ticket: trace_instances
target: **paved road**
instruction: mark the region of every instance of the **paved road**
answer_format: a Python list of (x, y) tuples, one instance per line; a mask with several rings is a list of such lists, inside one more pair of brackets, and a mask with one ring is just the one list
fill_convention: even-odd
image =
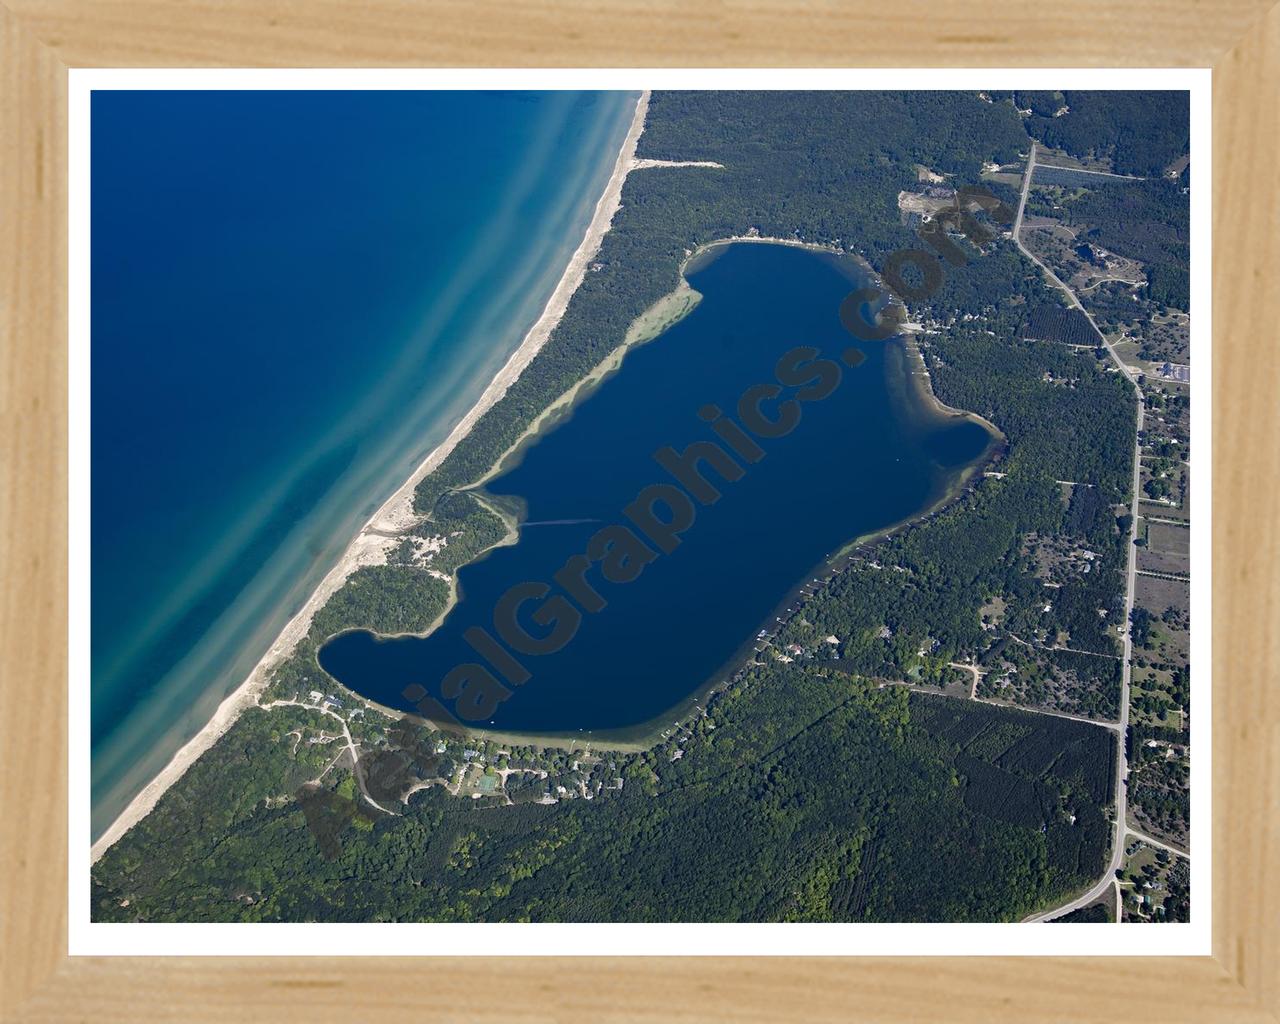
[[(1143, 403), (1140, 390), (1138, 394), (1131, 502), (1131, 515), (1122, 642), (1122, 689), (1120, 697), (1120, 719), (1115, 727), (1118, 734), (1115, 810), (1111, 858), (1101, 878), (1081, 896), (1059, 907), (1031, 917), (1027, 921), (1044, 921), (1089, 905), (1099, 899), (1113, 883), (1116, 870), (1122, 866), (1127, 825), (1127, 790), (1128, 766), (1124, 740), (1128, 728), (1132, 653), (1130, 624), (1136, 575), (1136, 545), (1139, 511), (1141, 452), (1138, 439), (1143, 429)], [(1032, 142), (1025, 172), (1013, 232), (1013, 240), (1022, 253), (1043, 270), (1049, 278), (1067, 297), (1072, 307), (1081, 311), (1093, 327), (1120, 372), (1137, 389), (1137, 373), (1125, 365), (1092, 317), (1069, 287), (1023, 245), (1020, 232), (1027, 197), (1036, 165), (1036, 145)]]
[[(1013, 239), (1021, 252), (1041, 269), (1055, 286), (1065, 294), (1071, 307), (1083, 313), (1122, 374), (1136, 387), (1138, 372), (1124, 364), (1091, 315), (1083, 306), (1072, 290), (1054, 274), (1052, 270), (1026, 248), (1019, 236), (1027, 197), (1036, 164), (1036, 145), (1032, 142), (1013, 229)], [(1139, 429), (1141, 431), (1142, 405), (1139, 401)], [(1135, 489), (1134, 511), (1136, 516), (1138, 493)]]
[(1015, 221), (1012, 231), (1013, 238), (1020, 249), (1030, 258), (1040, 263), (1026, 251), (1020, 240), (1020, 231), (1027, 197), (1036, 164), (1036, 145), (1032, 143), (1030, 149), (1027, 164), (1024, 170), (1024, 174)]

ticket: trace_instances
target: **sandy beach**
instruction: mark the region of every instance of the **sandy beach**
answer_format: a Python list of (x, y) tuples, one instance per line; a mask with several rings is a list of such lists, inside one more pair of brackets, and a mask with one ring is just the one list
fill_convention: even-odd
[(160, 798), (234, 723), (244, 710), (256, 705), (275, 668), (291, 654), (310, 629), (312, 617), (359, 567), (384, 564), (388, 552), (397, 542), (396, 535), (416, 524), (412, 498), (419, 481), (432, 472), (511, 386), (545, 344), (583, 280), (621, 204), (621, 192), (628, 173), (636, 167), (635, 152), (643, 128), (650, 95), (646, 90), (640, 97), (612, 173), (583, 238), (541, 314), (519, 346), (472, 407), (443, 442), (420, 463), (401, 487), (371, 516), (298, 613), (287, 624), (245, 680), (219, 706), (208, 723), (176, 753), (167, 765), (133, 800), (91, 848), (91, 864), (154, 808)]

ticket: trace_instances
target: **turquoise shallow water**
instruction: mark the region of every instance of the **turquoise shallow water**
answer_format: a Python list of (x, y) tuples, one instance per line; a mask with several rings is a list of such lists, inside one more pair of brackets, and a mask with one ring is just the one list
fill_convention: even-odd
[(465, 413), (538, 316), (591, 218), (633, 114), (634, 93), (98, 92), (92, 100), (92, 640), (93, 833), (96, 837), (242, 679), (368, 516)]

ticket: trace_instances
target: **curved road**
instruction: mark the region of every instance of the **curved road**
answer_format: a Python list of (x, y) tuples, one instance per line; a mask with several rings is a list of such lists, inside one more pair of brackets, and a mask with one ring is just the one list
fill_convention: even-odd
[(1120, 717), (1116, 727), (1118, 733), (1114, 825), (1110, 860), (1100, 879), (1082, 895), (1064, 904), (1025, 919), (1030, 922), (1045, 921), (1093, 904), (1112, 886), (1116, 871), (1122, 866), (1127, 828), (1127, 781), (1129, 772), (1125, 746), (1128, 725), (1132, 653), (1130, 623), (1133, 608), (1137, 549), (1135, 543), (1139, 521), (1140, 467), (1140, 446), (1138, 439), (1143, 429), (1143, 404), (1141, 392), (1137, 387), (1137, 375), (1125, 365), (1092, 317), (1069, 287), (1023, 245), (1020, 235), (1025, 206), (1036, 164), (1036, 144), (1032, 142), (1012, 233), (1014, 242), (1024, 255), (1043, 270), (1053, 284), (1065, 294), (1071, 306), (1084, 314), (1119, 370), (1138, 392), (1130, 516), (1131, 520), (1127, 565), (1122, 658), (1122, 688), (1120, 698)]

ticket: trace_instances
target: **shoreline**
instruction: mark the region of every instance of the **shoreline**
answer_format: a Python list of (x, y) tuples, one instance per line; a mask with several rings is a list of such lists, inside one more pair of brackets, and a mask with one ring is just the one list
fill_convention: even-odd
[(312, 617), (358, 568), (383, 563), (398, 534), (419, 522), (413, 510), (413, 497), (417, 484), (440, 464), (491, 407), (499, 401), (542, 348), (562, 318), (620, 208), (622, 188), (635, 163), (635, 152), (646, 118), (650, 92), (646, 89), (640, 96), (612, 172), (583, 237), (537, 321), (529, 329), (521, 343), (445, 440), (423, 459), (408, 478), (370, 517), (298, 612), (287, 623), (245, 680), (221, 702), (207, 724), (179, 748), (167, 764), (133, 799), (91, 847), (91, 865), (135, 825), (148, 815), (168, 789), (230, 728), (245, 710), (258, 704), (258, 697), (270, 681), (271, 672), (294, 651), (310, 629)]
[[(622, 344), (545, 408), (479, 478), (462, 489), (483, 500), (484, 485), (516, 464), (525, 448), (572, 415), (578, 402), (619, 369), (630, 350), (651, 341), (694, 310), (703, 296), (691, 286), (686, 275), (688, 268), (708, 252), (742, 242), (785, 245), (850, 260), (873, 276), (875, 272), (861, 256), (828, 245), (775, 237), (733, 235), (707, 242), (689, 251), (679, 266), (677, 287), (657, 300), (633, 322)], [(543, 732), (465, 727), (458, 735), (501, 744), (528, 745), (544, 749), (627, 752), (642, 752), (661, 742), (672, 729), (687, 725), (694, 713), (751, 661), (749, 653), (756, 640), (746, 640), (716, 673), (686, 697), (643, 722), (627, 726), (570, 732)], [(1001, 454), (1008, 438), (993, 423), (973, 411), (952, 408), (941, 401), (933, 390), (931, 376), (915, 340), (918, 328), (910, 327), (897, 336), (903, 346), (905, 384), (927, 412), (944, 420), (963, 420), (980, 424), (992, 437), (982, 455), (930, 504), (908, 517), (852, 539), (819, 562), (773, 607), (770, 616), (788, 610), (812, 573), (827, 574), (857, 548), (874, 543), (933, 516), (960, 499), (971, 486), (978, 472)], [(433, 728), (442, 728), (435, 720), (361, 698), (365, 706), (391, 719), (403, 716)], [(493, 547), (512, 543), (519, 528), (495, 508), (490, 509), (508, 525), (508, 535)], [(444, 613), (426, 630), (413, 636), (425, 636), (436, 629), (457, 600), (454, 592)]]
[[(503, 522), (507, 530), (503, 538), (474, 557), (475, 561), (496, 549), (517, 542), (520, 525), (489, 501), (483, 485), (512, 467), (527, 447), (536, 442), (542, 433), (559, 425), (562, 420), (572, 415), (576, 404), (620, 369), (629, 350), (652, 341), (694, 310), (703, 296), (690, 286), (682, 271), (692, 255), (683, 262), (676, 288), (658, 299), (632, 323), (622, 344), (610, 353), (586, 375), (547, 406), (478, 479), (460, 490), (471, 494)], [(636, 752), (647, 750), (664, 734), (657, 729), (657, 721), (683, 705), (679, 704), (651, 720), (639, 725), (595, 732), (547, 733), (467, 728), (460, 734), (485, 741), (573, 751), (579, 743), (585, 749)], [(421, 632), (387, 634), (372, 631), (377, 638), (426, 637), (438, 629), (457, 602), (456, 572), (444, 610)], [(365, 707), (391, 720), (404, 717), (439, 730), (440, 723), (414, 713), (389, 707), (357, 694)]]
[[(702, 296), (688, 284), (682, 273), (675, 289), (660, 298), (637, 318), (630, 327), (624, 341), (583, 377), (541, 411), (508, 448), (502, 452), (492, 466), (474, 482), (461, 489), (473, 493), (482, 493), (485, 483), (515, 467), (524, 449), (538, 439), (543, 432), (557, 426), (572, 413), (577, 404), (622, 367), (623, 361), (630, 350), (655, 339), (695, 309)], [(645, 320), (652, 317), (658, 317), (657, 326)]]
[[(915, 339), (916, 330), (905, 330), (898, 337), (902, 340), (908, 383), (926, 409), (945, 420), (962, 420), (979, 424), (992, 436), (984, 453), (969, 467), (961, 472), (954, 483), (933, 502), (916, 515), (855, 538), (839, 550), (833, 560), (849, 554), (856, 548), (877, 543), (912, 524), (924, 521), (958, 500), (970, 487), (980, 471), (993, 464), (1007, 449), (1007, 436), (993, 423), (977, 413), (952, 407), (942, 402), (933, 389), (931, 374)], [(919, 362), (919, 369), (911, 367), (914, 360)]]

